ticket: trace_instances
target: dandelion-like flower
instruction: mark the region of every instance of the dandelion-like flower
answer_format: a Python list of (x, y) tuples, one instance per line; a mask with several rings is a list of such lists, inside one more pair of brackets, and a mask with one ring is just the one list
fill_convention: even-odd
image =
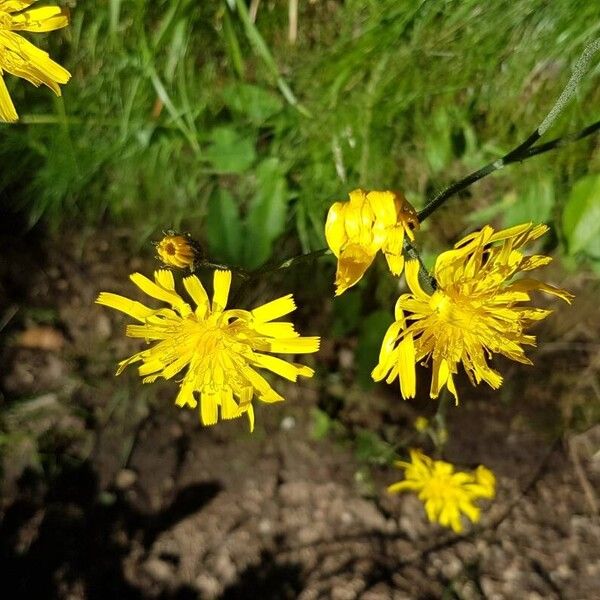
[(415, 260), (408, 261), (405, 268), (406, 281), (412, 293), (402, 295), (396, 303), (395, 320), (386, 333), (382, 345), (378, 364), (371, 374), (376, 381), (385, 379), (389, 384), (398, 377), (403, 398), (415, 397), (416, 390), (415, 366), (418, 361), (433, 359), (430, 396), (435, 399), (444, 385), (458, 399), (453, 377), (460, 362), (474, 385), (484, 381), (496, 390), (502, 384), (502, 377), (487, 364), (487, 358), (496, 352), (523, 364), (533, 364), (525, 355), (523, 345), (535, 346), (535, 336), (524, 333), (527, 328), (548, 316), (553, 311), (526, 306), (532, 291), (542, 291), (570, 302), (573, 297), (568, 291), (528, 278), (510, 281), (518, 273), (531, 270), (549, 263), (552, 258), (541, 255), (525, 256), (521, 250), (524, 245), (538, 238), (548, 230), (545, 225), (533, 225), (529, 223), (496, 232), (491, 226), (469, 235), (455, 245), (454, 249), (438, 255), (434, 270), (436, 289), (432, 292), (424, 290), (419, 281), (419, 263)]
[(225, 309), (231, 284), (231, 271), (214, 271), (212, 303), (199, 279), (194, 275), (183, 278), (183, 285), (196, 306), (194, 310), (176, 291), (173, 273), (167, 270), (157, 270), (153, 281), (138, 272), (129, 277), (146, 295), (169, 304), (170, 308), (152, 309), (141, 303), (113, 293), (102, 292), (95, 302), (126, 313), (141, 324), (127, 325), (126, 336), (157, 343), (119, 363), (117, 375), (130, 364), (141, 362), (138, 370), (145, 384), (158, 378), (171, 379), (187, 367), (175, 403), (181, 407), (199, 408), (201, 422), (205, 425), (215, 424), (220, 419), (232, 419), (247, 414), (252, 431), (254, 424), (253, 397), (268, 403), (285, 400), (256, 369), (265, 369), (294, 382), (298, 376), (312, 377), (314, 371), (306, 366), (289, 362), (267, 353), (303, 354), (316, 352), (319, 347), (319, 337), (301, 337), (290, 322), (272, 322), (276, 319), (294, 311), (296, 307), (292, 295), (284, 296), (251, 310)]
[(340, 202), (334, 203), (329, 210), (325, 227), (325, 234), (328, 245), (338, 260), (336, 279), (336, 296), (341, 294), (360, 280), (380, 250), (385, 254), (390, 271), (398, 277), (404, 268), (403, 244), (405, 235), (414, 241), (414, 230), (418, 228), (418, 221), (416, 211), (401, 194), (389, 191), (374, 191), (368, 192), (358, 189), (349, 193), (350, 201), (344, 203)]
[(393, 484), (388, 487), (389, 493), (414, 492), (423, 503), (429, 522), (436, 522), (445, 527), (451, 527), (457, 534), (464, 530), (460, 515), (466, 515), (474, 524), (480, 520), (480, 508), (473, 503), (479, 499), (490, 499), (494, 497), (496, 480), (493, 472), (481, 465), (471, 472), (455, 471), (453, 465), (444, 461), (434, 460), (414, 448), (410, 453), (410, 462), (398, 461), (394, 464), (399, 468), (404, 469), (405, 480)]
[(189, 236), (169, 232), (156, 244), (156, 248), (159, 259), (167, 266), (181, 268), (181, 269), (188, 268), (193, 270), (194, 265), (198, 252), (195, 244)]
[(3, 78), (4, 71), (24, 79), (36, 86), (43, 84), (50, 88), (58, 96), (62, 95), (59, 84), (66, 84), (70, 78), (70, 73), (50, 58), (48, 54), (32, 44), (16, 32), (20, 31), (35, 32), (48, 32), (68, 26), (68, 18), (66, 10), (56, 6), (45, 6), (37, 8), (27, 8), (37, 0), (0, 0), (0, 120), (13, 123), (19, 119)]

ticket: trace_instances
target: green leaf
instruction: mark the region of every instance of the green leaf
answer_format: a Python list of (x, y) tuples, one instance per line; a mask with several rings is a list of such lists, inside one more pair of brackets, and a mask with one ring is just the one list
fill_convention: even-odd
[(332, 427), (332, 423), (331, 419), (327, 413), (317, 408), (312, 408), (311, 415), (313, 419), (312, 435), (313, 439), (318, 440), (324, 439), (328, 434)]
[(283, 107), (283, 102), (277, 95), (265, 89), (258, 86), (242, 83), (237, 83), (229, 86), (224, 89), (222, 93), (223, 99), (225, 103), (231, 110), (244, 115), (255, 125), (261, 125), (271, 117), (281, 111)]
[(256, 171), (257, 183), (257, 191), (249, 205), (246, 223), (245, 248), (244, 254), (246, 267), (252, 269), (261, 265), (271, 257), (273, 242), (284, 232), (287, 212), (288, 189), (283, 169), (278, 159), (270, 158), (261, 162)]
[(434, 113), (430, 121), (429, 135), (425, 140), (425, 154), (428, 162), (433, 172), (436, 173), (442, 170), (449, 162), (452, 157), (451, 123), (448, 114), (445, 110), (441, 109)]
[(362, 305), (362, 299), (360, 291), (356, 290), (350, 290), (337, 298), (333, 304), (333, 313), (332, 334), (334, 338), (342, 338), (356, 330), (360, 321)]
[(241, 136), (235, 129), (228, 127), (216, 127), (211, 133), (211, 137), (212, 143), (206, 151), (205, 156), (211, 163), (216, 171), (220, 173), (241, 173), (247, 170), (253, 163), (256, 157), (255, 145), (255, 141), (250, 138)]
[(567, 241), (568, 253), (572, 255), (579, 252), (584, 252), (591, 257), (600, 258), (600, 175), (590, 175), (579, 180), (573, 187), (563, 212), (563, 230)]
[(210, 197), (208, 203), (208, 211), (206, 219), (206, 236), (211, 258), (228, 262), (238, 266), (241, 262), (241, 241), (243, 237), (243, 224), (240, 217), (238, 204), (235, 199), (227, 190), (217, 189)]
[(377, 464), (385, 464), (390, 463), (395, 453), (391, 445), (380, 437), (377, 433), (365, 429), (361, 429), (356, 433), (355, 448), (356, 456), (358, 460)]
[(360, 331), (356, 353), (357, 365), (357, 379), (363, 388), (368, 389), (374, 384), (370, 374), (377, 363), (382, 340), (387, 329), (393, 321), (393, 316), (389, 311), (383, 310), (377, 310), (366, 317), (362, 323)]
[(549, 221), (551, 217), (555, 199), (554, 185), (551, 177), (540, 177), (539, 179), (531, 181), (525, 188), (523, 192), (515, 194), (512, 193), (504, 199), (507, 207), (504, 215), (503, 224), (506, 227), (528, 222), (541, 223)]

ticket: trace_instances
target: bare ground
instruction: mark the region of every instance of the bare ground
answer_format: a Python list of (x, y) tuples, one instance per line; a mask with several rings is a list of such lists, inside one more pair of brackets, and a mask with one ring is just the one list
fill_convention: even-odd
[[(432, 413), (431, 403), (401, 403), (394, 389), (348, 390), (348, 401), (337, 415), (346, 428), (344, 436), (314, 439), (312, 410), (330, 396), (326, 377), (287, 390), (285, 403), (259, 409), (257, 430), (251, 437), (242, 421), (201, 428), (194, 413), (173, 407), (174, 385), (141, 386), (134, 373), (114, 379), (114, 362), (135, 347), (122, 337), (123, 320), (92, 305), (98, 290), (130, 291), (126, 276), (135, 269), (150, 270), (145, 259), (123, 259), (118, 233), (102, 239), (82, 239), (62, 244), (3, 236), (2, 294), (6, 301), (2, 314), (7, 343), (2, 355), (2, 387), (5, 409), (4, 430), (13, 433), (5, 444), (1, 532), (2, 561), (9, 598), (275, 598), (392, 599), (460, 598), (591, 599), (600, 597), (600, 525), (598, 513), (600, 426), (590, 427), (589, 407), (599, 402), (594, 390), (598, 372), (596, 341), (600, 326), (592, 281), (573, 281), (580, 289), (577, 305), (541, 330), (535, 369), (503, 366), (507, 379), (503, 394), (471, 390), (465, 382), (461, 407), (449, 411), (450, 442), (446, 457), (468, 467), (483, 463), (498, 475), (498, 495), (477, 526), (459, 537), (427, 522), (416, 497), (386, 495), (385, 486), (399, 477), (391, 468), (361, 463), (351, 439), (360, 428), (374, 429), (387, 439), (406, 434), (415, 415)], [(324, 348), (331, 369), (353, 368), (336, 362), (345, 348)], [(22, 333), (34, 330), (33, 343), (23, 344)], [(586, 423), (581, 434), (573, 432), (573, 424)]]

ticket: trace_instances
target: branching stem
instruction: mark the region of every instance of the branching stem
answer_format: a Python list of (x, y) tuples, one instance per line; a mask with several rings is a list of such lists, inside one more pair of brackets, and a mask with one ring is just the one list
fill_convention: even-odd
[[(457, 182), (444, 189), (434, 196), (418, 214), (419, 221), (422, 222), (450, 198), (486, 176), (512, 163), (522, 161), (529, 157), (537, 155), (569, 142), (568, 136), (553, 141), (538, 147), (533, 146), (541, 138), (554, 123), (575, 93), (579, 84), (589, 68), (592, 58), (600, 49), (600, 38), (590, 43), (585, 49), (573, 68), (573, 73), (556, 102), (537, 128), (527, 139), (501, 158), (488, 164)], [(580, 139), (598, 130), (598, 122), (575, 134), (575, 139)]]

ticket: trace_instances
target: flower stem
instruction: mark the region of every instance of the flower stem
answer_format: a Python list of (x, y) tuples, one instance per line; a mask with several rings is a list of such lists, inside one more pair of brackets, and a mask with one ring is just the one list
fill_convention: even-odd
[(440, 397), (437, 410), (432, 420), (433, 428), (432, 426), (431, 437), (435, 446), (436, 454), (441, 455), (448, 438), (448, 433), (446, 419), (447, 410), (450, 403), (450, 394), (446, 388), (443, 388), (440, 393)]
[(533, 146), (550, 128), (564, 109), (575, 93), (579, 84), (588, 70), (593, 56), (600, 50), (600, 38), (588, 44), (574, 66), (573, 73), (556, 102), (535, 131), (524, 141), (502, 157), (488, 164), (459, 181), (452, 184), (435, 195), (418, 214), (419, 223), (427, 218), (450, 198), (479, 180), (509, 164), (522, 161), (526, 159), (540, 154), (595, 133), (600, 127), (598, 122), (588, 126), (579, 132), (565, 136), (539, 146)]

